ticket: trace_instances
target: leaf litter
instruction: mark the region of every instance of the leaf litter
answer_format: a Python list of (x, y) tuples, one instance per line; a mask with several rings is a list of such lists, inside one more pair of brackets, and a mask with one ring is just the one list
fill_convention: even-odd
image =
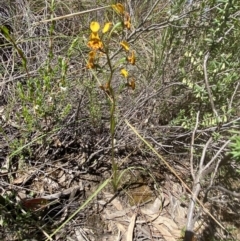
[[(172, 219), (167, 210), (163, 210), (163, 202), (164, 200), (160, 197), (156, 197), (153, 202), (141, 205), (129, 206), (124, 208), (120, 201), (119, 197), (115, 197), (113, 201), (106, 205), (103, 211), (102, 219), (109, 224), (108, 226), (109, 230), (107, 231), (113, 234), (109, 240), (115, 240), (119, 233), (121, 233), (121, 239), (119, 239), (123, 241), (142, 240), (164, 240), (177, 241), (181, 236), (181, 226), (176, 222)], [(105, 192), (104, 194), (106, 198), (113, 197), (113, 195), (109, 193)], [(167, 209), (170, 207), (166, 207)]]

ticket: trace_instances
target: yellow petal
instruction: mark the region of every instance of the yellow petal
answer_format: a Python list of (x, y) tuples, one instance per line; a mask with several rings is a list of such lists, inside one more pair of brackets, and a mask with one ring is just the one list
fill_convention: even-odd
[(116, 3), (118, 4), (112, 5), (112, 7), (117, 13), (122, 14), (124, 13), (124, 6), (120, 3)]
[(104, 33), (108, 32), (110, 28), (112, 25), (112, 24), (113, 23), (109, 22), (105, 24), (103, 29), (102, 32)]
[(127, 51), (129, 51), (129, 44), (125, 41), (123, 41), (119, 44)]
[(95, 34), (93, 31), (90, 35), (90, 40), (100, 40), (100, 38), (97, 32)]
[(126, 79), (128, 76), (128, 71), (125, 69), (121, 69), (121, 73)]
[(100, 28), (100, 24), (97, 22), (91, 22), (90, 27), (91, 31), (94, 33), (98, 32)]

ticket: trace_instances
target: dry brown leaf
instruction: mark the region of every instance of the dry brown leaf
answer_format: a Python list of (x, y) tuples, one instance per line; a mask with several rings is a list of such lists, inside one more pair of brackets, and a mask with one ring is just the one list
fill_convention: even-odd
[(125, 216), (127, 213), (125, 210), (119, 211), (115, 211), (114, 213), (110, 213), (107, 209), (105, 212), (105, 215), (104, 215), (106, 219), (108, 219), (113, 220), (113, 219)]
[(111, 203), (112, 203), (115, 208), (120, 211), (123, 210), (123, 207), (119, 200), (116, 198), (114, 199), (113, 199)]
[(30, 177), (31, 179), (32, 174), (36, 172), (36, 169), (30, 168), (32, 169), (28, 168), (26, 172), (22, 171), (16, 174), (18, 175), (16, 176), (20, 176), (14, 180), (13, 179), (13, 184), (18, 185), (16, 184), (21, 184), (28, 180)]
[(132, 215), (131, 220), (128, 228), (127, 235), (127, 239), (125, 240), (129, 241), (132, 241), (134, 228), (136, 220), (137, 214), (133, 214), (133, 217)]
[(147, 206), (149, 207), (145, 208), (141, 208), (142, 213), (143, 213), (150, 216), (159, 212), (162, 206), (162, 201), (158, 198), (156, 198), (153, 204)]
[(161, 210), (162, 205), (162, 201), (158, 198), (156, 198), (154, 202), (149, 209), (150, 211), (151, 209), (152, 213), (156, 213), (159, 212), (160, 208)]
[(167, 241), (176, 241), (176, 240), (172, 235), (163, 225), (155, 224), (154, 227), (158, 229), (158, 231), (162, 234), (163, 238)]
[(174, 237), (179, 238), (181, 235), (181, 231), (178, 227), (176, 223), (172, 220), (166, 217), (160, 216), (154, 220), (153, 223), (154, 227), (155, 225), (159, 225), (164, 224), (169, 230)]
[(154, 223), (159, 224), (163, 224), (167, 226), (170, 230), (174, 228), (175, 229), (179, 228), (178, 227), (174, 221), (166, 217), (160, 216), (158, 217), (154, 220)]
[(122, 224), (118, 223), (116, 223), (116, 225), (119, 231), (124, 234), (126, 233), (126, 229), (125, 228)]
[(151, 218), (147, 218), (144, 220), (138, 220), (137, 223), (140, 224), (147, 223), (151, 223), (161, 214), (155, 214), (151, 215), (148, 215), (152, 217)]

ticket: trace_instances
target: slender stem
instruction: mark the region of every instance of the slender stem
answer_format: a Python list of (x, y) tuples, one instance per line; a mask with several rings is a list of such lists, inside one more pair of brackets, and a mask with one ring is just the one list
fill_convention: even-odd
[(111, 142), (111, 156), (113, 175), (113, 188), (115, 192), (117, 188), (117, 181), (118, 171), (118, 167), (114, 157), (115, 156), (114, 149), (114, 144), (115, 126), (115, 115), (114, 117), (115, 111), (115, 104), (116, 106), (115, 94), (113, 88), (112, 89), (111, 84), (113, 76), (114, 69), (113, 69), (109, 55), (109, 51), (107, 46), (105, 51), (107, 59), (107, 64), (108, 64), (110, 71), (110, 75), (107, 84), (110, 92), (110, 96), (112, 100), (111, 102), (110, 113), (110, 124)]

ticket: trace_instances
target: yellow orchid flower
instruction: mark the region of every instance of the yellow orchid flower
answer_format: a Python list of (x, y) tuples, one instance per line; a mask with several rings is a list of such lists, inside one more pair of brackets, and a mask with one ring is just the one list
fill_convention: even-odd
[(121, 73), (126, 79), (128, 76), (128, 71), (125, 69), (121, 69)]
[(123, 5), (121, 3), (117, 3), (117, 4), (112, 5), (112, 8), (119, 14), (123, 14), (125, 10)]
[(90, 39), (88, 43), (88, 47), (94, 50), (102, 49), (103, 48), (103, 44), (99, 37), (98, 33), (96, 33), (92, 32), (90, 36)]
[(90, 28), (93, 33), (97, 33), (98, 32), (100, 28), (100, 24), (98, 22), (94, 21), (92, 23), (91, 21)]
[(104, 33), (108, 32), (112, 25), (112, 24), (113, 23), (109, 22), (105, 24), (103, 29), (102, 32)]
[(125, 41), (123, 41), (119, 44), (127, 51), (129, 51), (129, 44)]
[(95, 39), (94, 40), (90, 40), (88, 43), (88, 47), (94, 50), (103, 49), (103, 45), (102, 41)]

